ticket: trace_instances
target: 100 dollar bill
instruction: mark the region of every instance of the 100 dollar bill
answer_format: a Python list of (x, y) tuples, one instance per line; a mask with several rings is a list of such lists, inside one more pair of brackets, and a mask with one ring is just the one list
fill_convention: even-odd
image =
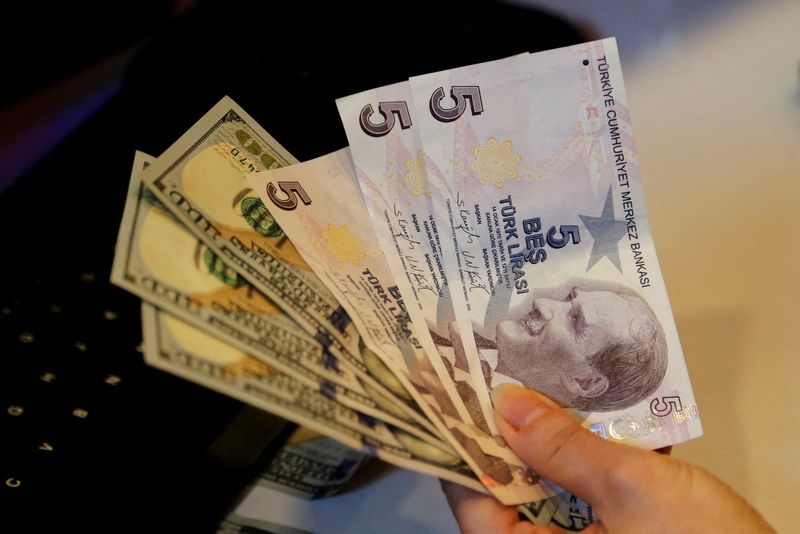
[(142, 319), (144, 336), (145, 360), (148, 364), (237, 399), (330, 437), (356, 450), (362, 451), (398, 466), (438, 477), (481, 491), (482, 487), (459, 458), (427, 443), (410, 434), (346, 407), (269, 366), (147, 303), (142, 303)]
[(246, 176), (254, 172), (298, 162), (230, 98), (225, 97), (165, 152), (142, 174), (143, 181), (162, 203), (219, 257), (265, 294), (302, 327), (340, 358), (365, 371), (366, 367), (360, 354), (358, 335), (348, 316), (326, 288), (310, 270), (264, 205), (247, 183)]
[[(138, 152), (133, 167), (112, 270), (112, 282), (173, 313), (211, 334), (247, 352), (305, 384), (346, 405), (388, 422), (443, 448), (448, 447), (428, 430), (432, 425), (403, 401), (395, 397), (371, 376), (351, 368), (331, 357), (319, 342), (302, 330), (264, 295), (222, 262), (211, 250), (189, 232), (140, 182), (138, 176), (150, 158)], [(380, 373), (383, 368), (371, 362), (370, 368)], [(417, 415), (416, 421), (409, 413)]]
[(363, 463), (369, 458), (365, 453), (354, 450), (328, 437), (301, 426), (296, 429), (270, 460), (269, 464), (258, 476), (258, 485), (273, 488), (289, 494), (309, 499), (318, 499), (335, 494), (348, 482)]

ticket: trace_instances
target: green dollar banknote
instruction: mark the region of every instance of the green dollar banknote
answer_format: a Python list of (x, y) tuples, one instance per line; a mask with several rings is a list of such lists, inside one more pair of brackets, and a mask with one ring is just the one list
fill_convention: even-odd
[[(336, 400), (363, 413), (379, 418), (443, 448), (448, 447), (428, 429), (433, 426), (405, 400), (398, 398), (369, 373), (363, 372), (333, 358), (318, 341), (304, 331), (268, 298), (230, 268), (203, 243), (188, 231), (138, 179), (149, 158), (139, 152), (135, 161), (120, 230), (112, 273), (113, 282), (152, 303), (168, 310), (211, 334), (255, 355), (263, 361)], [(380, 375), (387, 373), (368, 356), (369, 368)]]
[(411, 434), (349, 408), (247, 354), (150, 304), (142, 303), (145, 360), (148, 364), (242, 401), (332, 438), (354, 449), (377, 457), (395, 465), (435, 476), (477, 489), (482, 487), (459, 457), (432, 445)]
[(303, 427), (298, 427), (270, 460), (269, 464), (259, 475), (257, 484), (308, 499), (317, 499), (335, 494), (347, 483), (358, 469), (370, 456), (346, 446), (333, 439)]
[[(215, 254), (266, 295), (304, 329), (319, 340), (338, 358), (347, 360), (351, 365), (367, 370), (360, 351), (358, 334), (344, 310), (303, 260), (258, 196), (254, 194), (246, 179), (250, 173), (296, 163), (295, 159), (232, 100), (225, 97), (155, 161), (142, 175), (143, 181), (162, 203)], [(298, 201), (291, 191), (272, 193), (285, 202)]]

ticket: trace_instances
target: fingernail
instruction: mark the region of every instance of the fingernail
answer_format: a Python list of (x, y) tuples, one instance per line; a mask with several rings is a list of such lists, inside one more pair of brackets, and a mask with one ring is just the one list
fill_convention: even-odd
[(523, 389), (522, 387), (516, 384), (510, 383), (502, 383), (492, 389), (491, 395), (491, 399), (494, 405), (496, 406), (500, 398), (504, 392), (510, 389)]
[(551, 407), (549, 403), (537, 393), (514, 384), (502, 384), (492, 391), (492, 399), (496, 412), (512, 426), (517, 430), (530, 424)]

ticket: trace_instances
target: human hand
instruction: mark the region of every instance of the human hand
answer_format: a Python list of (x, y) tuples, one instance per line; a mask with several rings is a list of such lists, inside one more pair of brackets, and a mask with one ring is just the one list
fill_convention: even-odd
[[(591, 533), (743, 532), (749, 533), (776, 532), (751, 505), (724, 483), (706, 470), (667, 456), (604, 440), (578, 425), (559, 407), (546, 397), (518, 386), (503, 386), (494, 393), (495, 416), (499, 429), (513, 451), (538, 474), (557, 483), (592, 505), (596, 521), (582, 532)], [(442, 482), (443, 489), (460, 527), (465, 534), (478, 533), (527, 534), (562, 531), (554, 527), (539, 527), (520, 521), (516, 509), (504, 506), (495, 499), (451, 483)]]

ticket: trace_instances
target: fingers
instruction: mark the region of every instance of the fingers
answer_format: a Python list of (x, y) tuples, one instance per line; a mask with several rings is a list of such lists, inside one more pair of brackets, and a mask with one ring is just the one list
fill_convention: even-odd
[(520, 521), (518, 512), (512, 507), (504, 506), (495, 498), (447, 481), (441, 481), (442, 489), (463, 534), (484, 533), (511, 534), (528, 534), (563, 533), (560, 529), (537, 527), (530, 523)]
[(519, 522), (516, 510), (503, 505), (493, 497), (475, 492), (475, 491), (453, 483), (442, 481), (442, 488), (461, 530), (465, 534), (488, 532), (506, 533), (511, 531), (515, 523)]
[(523, 461), (532, 467), (534, 471), (568, 489), (580, 497), (597, 505), (608, 492), (609, 481), (616, 480), (619, 469), (630, 464), (631, 455), (638, 456), (640, 451), (603, 440), (575, 423), (563, 410), (550, 400), (535, 392), (516, 386), (510, 386), (497, 389), (493, 397), (497, 424), (504, 438)]

